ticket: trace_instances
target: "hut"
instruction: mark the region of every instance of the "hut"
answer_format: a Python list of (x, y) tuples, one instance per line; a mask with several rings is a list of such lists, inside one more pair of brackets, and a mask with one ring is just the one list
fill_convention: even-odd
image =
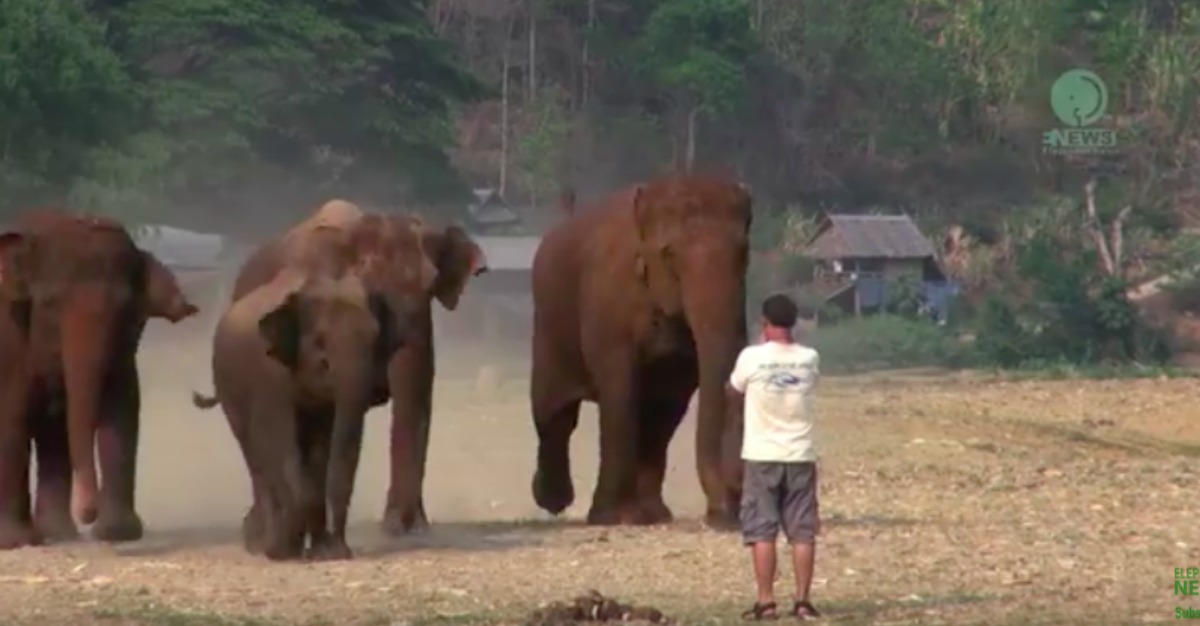
[(903, 281), (916, 287), (931, 316), (944, 321), (949, 300), (955, 291), (938, 262), (933, 246), (908, 215), (854, 215), (829, 213), (823, 216), (816, 231), (805, 247), (803, 254), (813, 261), (813, 289), (825, 303), (832, 303), (857, 316), (881, 311), (887, 303), (889, 287)]

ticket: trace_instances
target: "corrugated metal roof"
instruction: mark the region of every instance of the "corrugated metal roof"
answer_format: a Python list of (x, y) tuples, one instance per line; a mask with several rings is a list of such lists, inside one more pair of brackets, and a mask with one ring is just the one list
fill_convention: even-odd
[(531, 270), (535, 253), (542, 237), (526, 236), (476, 236), (471, 237), (482, 249), (486, 255), (489, 269), (494, 270)]
[(907, 215), (855, 215), (831, 214), (808, 248), (808, 256), (821, 259), (856, 258), (869, 257), (903, 259), (922, 258), (934, 256), (935, 252), (930, 242)]
[(468, 212), (472, 220), (480, 224), (503, 224), (520, 222), (520, 216), (510, 208), (506, 200), (501, 196), (497, 190), (489, 188), (483, 188), (472, 191), (477, 201), (468, 205)]

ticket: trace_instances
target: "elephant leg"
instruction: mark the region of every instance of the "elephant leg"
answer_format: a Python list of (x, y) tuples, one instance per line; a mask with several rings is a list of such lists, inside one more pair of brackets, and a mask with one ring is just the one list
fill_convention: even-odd
[(390, 447), (390, 486), (382, 524), (383, 530), (387, 535), (396, 536), (427, 529), (429, 524), (423, 504), (423, 482), (430, 430), (433, 377), (433, 355), (431, 346), (414, 345), (400, 350), (389, 367), (389, 387), (392, 397), (392, 421)]
[(312, 411), (302, 413), (298, 425), (302, 456), (304, 485), (301, 500), (307, 535), (310, 542), (308, 554), (309, 558), (323, 558), (328, 551), (330, 542), (330, 535), (327, 523), (326, 484), (330, 453), (329, 444), (333, 420), (332, 411)]
[(632, 494), (636, 492), (636, 465), (640, 421), (638, 415), (640, 405), (638, 372), (633, 366), (633, 359), (610, 358), (599, 370), (603, 372), (599, 391), (600, 427), (600, 462), (599, 475), (588, 517), (588, 524), (623, 524), (636, 522), (638, 512), (630, 506)]
[(35, 529), (31, 518), (29, 472), (31, 453), (29, 422), (26, 407), (27, 390), (23, 381), (18, 381), (14, 377), (0, 383), (0, 434), (0, 550), (40, 544), (42, 539)]
[(244, 516), (242, 523), (242, 536), (244, 549), (251, 555), (264, 555), (266, 548), (267, 524), (265, 508), (270, 501), (270, 495), (266, 491), (262, 481), (259, 477), (252, 475), (251, 478), (253, 494), (253, 503)]
[(71, 513), (71, 467), (67, 439), (65, 414), (38, 415), (33, 422), (34, 439), (36, 448), (37, 471), (36, 497), (34, 518), (35, 525), (42, 537), (52, 543), (73, 541), (79, 538), (79, 532)]
[[(30, 491), (28, 487), (30, 484), (30, 477), (29, 464), (27, 463), (20, 477), (20, 484), (26, 485), (28, 488), (18, 490), (18, 500), (16, 518), (31, 525), (33, 520), (32, 513), (32, 503)], [(31, 454), (30, 458), (33, 458)]]
[(302, 457), (297, 439), (295, 410), (275, 398), (257, 398), (247, 435), (248, 446), (258, 468), (264, 498), (259, 500), (260, 514), (265, 520), (264, 556), (272, 560), (296, 559), (303, 556), (306, 521), (301, 505), (301, 495), (304, 490), (304, 471)]
[(135, 494), (138, 446), (140, 433), (140, 389), (136, 367), (130, 354), (120, 365), (121, 369), (111, 374), (104, 398), (103, 410), (97, 432), (97, 445), (102, 475), (99, 513), (91, 534), (95, 539), (107, 542), (125, 542), (141, 540), (145, 526), (136, 511)]
[(229, 404), (224, 406), (227, 421), (242, 454), (252, 488), (251, 497), (252, 503), (243, 518), (242, 525), (242, 536), (244, 549), (251, 555), (262, 555), (265, 550), (266, 522), (262, 504), (269, 501), (269, 495), (265, 491), (265, 484), (261, 477), (261, 472), (253, 457), (248, 441), (246, 429), (247, 420), (242, 413), (242, 409), (236, 405)]
[(570, 439), (578, 424), (581, 400), (571, 400), (564, 405), (556, 407), (538, 403), (534, 405), (534, 422), (538, 437), (537, 465), (532, 484), (533, 497), (539, 507), (555, 515), (559, 514), (572, 504), (575, 496), (572, 477), (569, 452)]
[(329, 504), (332, 511), (332, 537), (328, 547), (322, 556), (327, 559), (350, 559), (353, 554), (346, 541), (346, 530), (349, 509), (361, 452), (366, 406), (358, 406), (344, 401), (338, 408), (328, 440), (331, 450), (328, 466), (328, 484)]
[(689, 398), (672, 397), (657, 393), (643, 400), (640, 413), (641, 425), (638, 442), (638, 462), (635, 499), (635, 505), (639, 512), (639, 522), (649, 524), (669, 523), (673, 518), (672, 513), (663, 500), (663, 483), (667, 466), (668, 447), (672, 438), (687, 411)]
[(641, 426), (638, 443), (637, 487), (634, 495), (635, 505), (639, 511), (639, 521), (650, 524), (669, 523), (674, 517), (662, 498), (662, 489), (666, 470), (669, 445), (686, 413), (698, 380), (694, 360), (671, 358), (654, 363), (646, 372), (645, 380), (650, 381), (641, 401), (639, 415)]

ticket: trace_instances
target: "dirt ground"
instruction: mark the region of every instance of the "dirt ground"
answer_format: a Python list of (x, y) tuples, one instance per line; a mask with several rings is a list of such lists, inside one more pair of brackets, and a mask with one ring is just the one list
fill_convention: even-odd
[[(426, 493), (434, 529), (418, 536), (389, 541), (376, 530), (386, 490), (386, 410), (371, 415), (354, 504), (354, 562), (274, 565), (240, 551), (237, 527), (250, 498), (244, 468), (218, 408), (204, 413), (190, 407), (190, 391), (210, 391), (206, 319), (189, 330), (152, 327), (141, 355), (145, 394), (138, 504), (149, 531), (145, 541), (115, 547), (85, 543), (0, 553), (0, 625), (109, 624), (117, 626), (518, 624), (537, 605), (594, 589), (639, 604), (653, 604), (687, 624), (735, 623), (752, 590), (748, 559), (736, 536), (706, 531), (696, 521), (703, 503), (694, 470), (692, 416), (673, 443), (666, 498), (680, 520), (666, 528), (594, 529), (579, 525), (595, 481), (597, 437), (594, 414), (589, 408), (572, 445), (578, 501), (564, 520), (545, 521), (528, 493), (536, 445), (522, 385), (524, 349), (489, 359), (507, 362), (498, 379), (481, 391), (466, 373), (484, 357), (443, 344)], [(819, 549), (814, 599), (833, 622), (848, 624), (1123, 624), (1174, 622), (1176, 607), (1190, 604), (1172, 595), (1174, 568), (1200, 566), (1200, 536), (1196, 457), (1200, 452), (1200, 386), (1195, 380), (1001, 382), (977, 376), (914, 373), (827, 380), (819, 394), (824, 535)], [(781, 560), (779, 597), (788, 598), (791, 569)]]

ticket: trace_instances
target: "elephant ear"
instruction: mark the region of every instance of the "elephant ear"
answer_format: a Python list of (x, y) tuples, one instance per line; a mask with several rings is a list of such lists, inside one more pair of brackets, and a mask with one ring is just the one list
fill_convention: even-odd
[(6, 301), (11, 317), (23, 336), (28, 337), (31, 328), (32, 312), (30, 262), (30, 247), (34, 241), (22, 233), (9, 231), (0, 234), (0, 298)]
[(636, 271), (641, 282), (646, 285), (656, 306), (665, 313), (676, 313), (681, 307), (681, 289), (672, 262), (671, 239), (681, 234), (670, 230), (675, 227), (671, 215), (664, 216), (650, 206), (648, 195), (643, 185), (638, 185), (633, 190), (630, 198), (637, 241)]
[(450, 226), (442, 233), (435, 236), (431, 246), (435, 265), (437, 269), (437, 277), (433, 285), (433, 294), (446, 310), (452, 311), (456, 308), (469, 279), (488, 271), (486, 256), (482, 249), (458, 226)]
[(405, 346), (405, 337), (407, 330), (399, 320), (384, 296), (376, 293), (370, 293), (367, 297), (367, 302), (378, 327), (378, 333), (375, 358), (377, 363), (387, 363), (395, 352)]
[(0, 234), (0, 296), (10, 300), (16, 300), (28, 297), (30, 279), (28, 261), (29, 246), (34, 242), (24, 233), (9, 231)]
[(295, 370), (299, 365), (301, 332), (300, 307), (300, 295), (294, 290), (286, 295), (281, 303), (261, 317), (258, 324), (260, 334), (268, 345), (268, 355), (275, 359), (291, 370)]

